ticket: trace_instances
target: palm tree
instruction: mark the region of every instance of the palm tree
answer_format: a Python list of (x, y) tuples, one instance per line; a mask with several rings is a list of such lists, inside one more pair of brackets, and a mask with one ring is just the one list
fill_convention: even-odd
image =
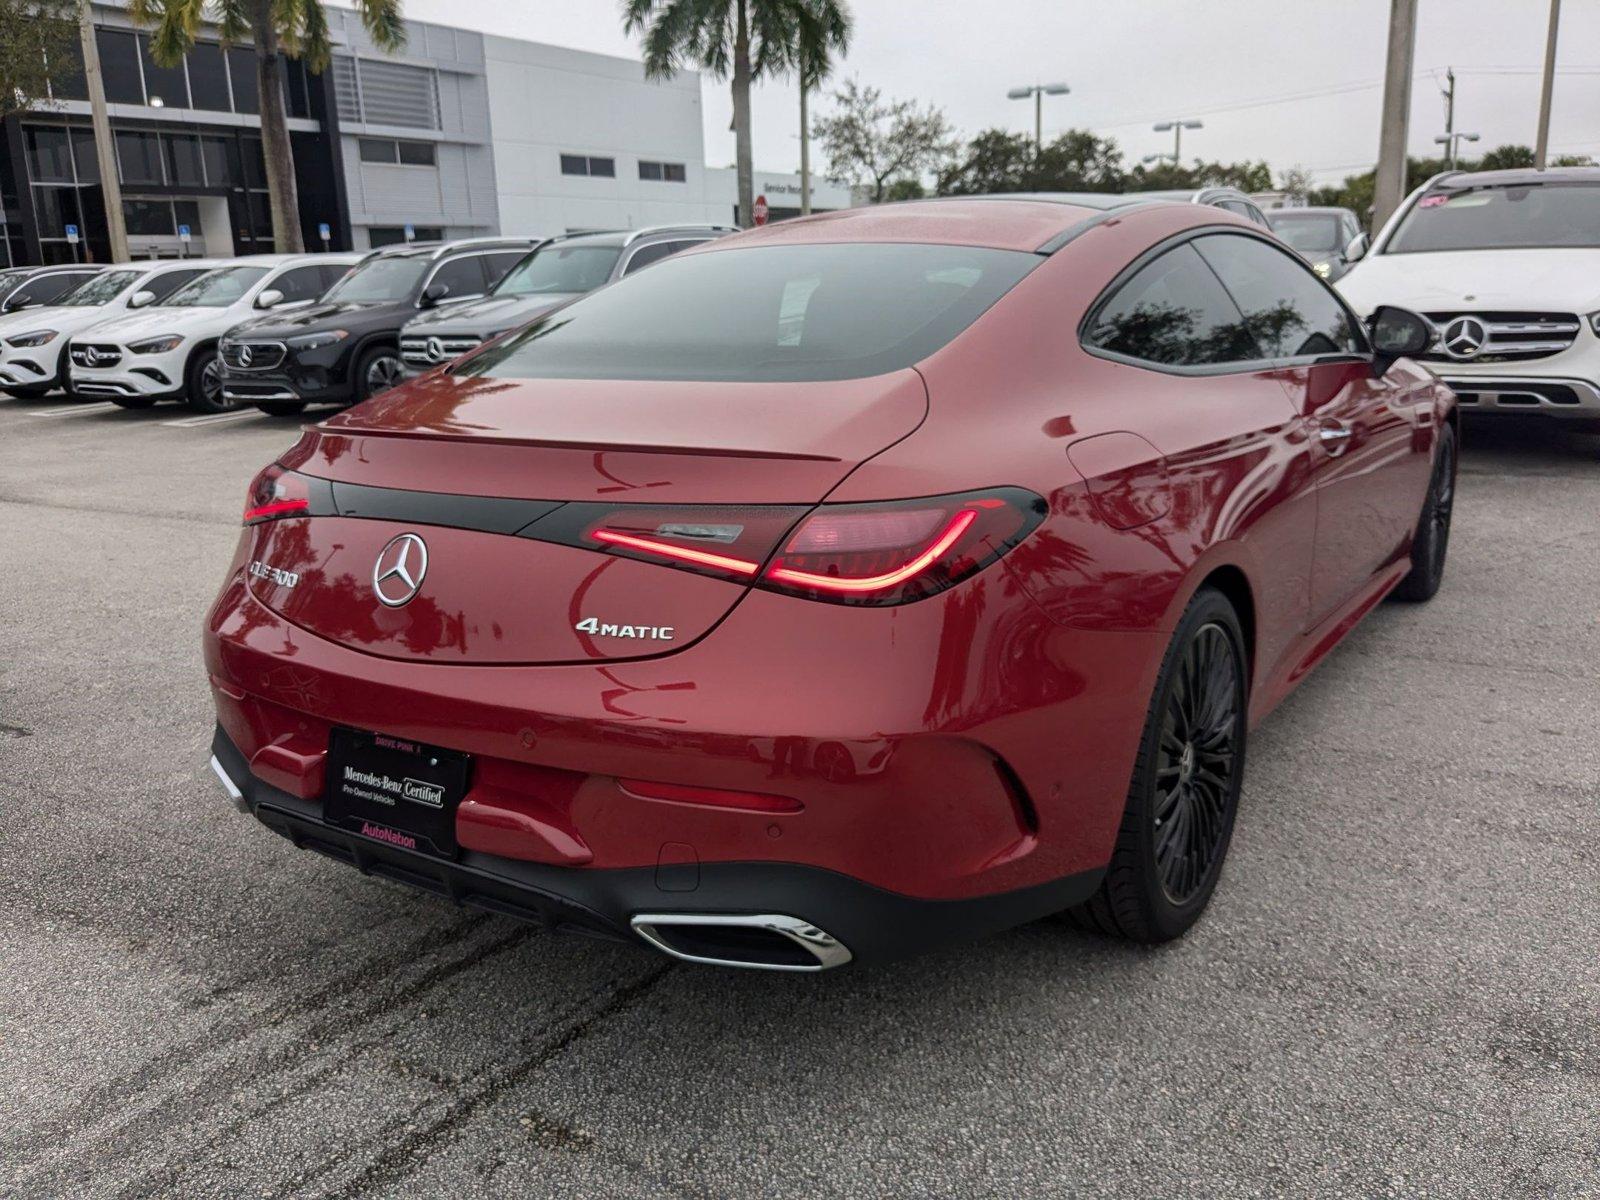
[[(129, 14), (138, 23), (155, 27), (150, 51), (157, 64), (175, 66), (192, 47), (203, 22), (215, 20), (223, 46), (250, 42), (256, 53), (261, 131), (275, 247), (281, 253), (303, 252), (304, 243), (285, 106), (283, 59), (298, 58), (315, 74), (327, 68), (331, 54), (328, 25), (322, 0), (129, 0)], [(400, 0), (355, 0), (361, 19), (376, 47), (394, 52), (406, 43)]]
[(798, 70), (804, 83), (825, 76), (832, 53), (844, 53), (851, 31), (851, 17), (845, 0), (622, 0), (626, 32), (644, 31), (644, 70), (649, 78), (670, 78), (688, 60), (721, 80), (731, 74), (738, 183), (739, 223), (747, 228), (752, 222), (753, 194), (750, 118), (750, 86), (754, 80)]

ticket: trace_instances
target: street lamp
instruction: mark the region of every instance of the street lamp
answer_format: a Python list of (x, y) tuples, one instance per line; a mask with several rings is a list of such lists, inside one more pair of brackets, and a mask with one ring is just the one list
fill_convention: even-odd
[(1036, 132), (1035, 130), (1036, 157), (1042, 150), (1042, 98), (1043, 94), (1058, 95), (1068, 94), (1071, 90), (1066, 83), (1039, 84), (1009, 89), (1007, 97), (1014, 100), (1031, 98), (1035, 99)]
[(1480, 135), (1476, 133), (1460, 132), (1451, 132), (1444, 135), (1435, 136), (1434, 143), (1447, 146), (1446, 155), (1449, 169), (1455, 169), (1457, 161), (1460, 141), (1475, 142), (1480, 141)]
[(1180, 165), (1181, 161), (1181, 138), (1183, 129), (1200, 129), (1204, 127), (1202, 121), (1195, 119), (1175, 119), (1175, 120), (1156, 123), (1152, 127), (1155, 132), (1163, 132), (1172, 131), (1174, 135), (1174, 149), (1172, 155), (1172, 160), (1175, 166)]

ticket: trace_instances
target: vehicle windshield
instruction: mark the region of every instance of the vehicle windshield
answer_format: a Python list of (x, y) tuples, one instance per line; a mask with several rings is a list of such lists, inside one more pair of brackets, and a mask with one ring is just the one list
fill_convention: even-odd
[(1333, 253), (1342, 249), (1339, 217), (1328, 214), (1289, 214), (1273, 212), (1268, 217), (1271, 228), (1279, 237), (1297, 251), (1312, 255)]
[(555, 244), (537, 250), (520, 261), (492, 291), (497, 296), (528, 296), (532, 295), (589, 292), (607, 282), (621, 253), (621, 247), (597, 246), (563, 246)]
[(1438, 188), (1418, 198), (1385, 248), (1383, 253), (1402, 253), (1484, 249), (1600, 247), (1600, 184), (1574, 183), (1542, 183), (1460, 189)]
[(63, 306), (100, 306), (110, 302), (127, 287), (140, 277), (142, 272), (135, 270), (108, 271), (90, 279), (56, 302)]
[(460, 374), (496, 378), (550, 378), (765, 381), (831, 380), (863, 377), (903, 369), (931, 354), (957, 335), (1044, 259), (1032, 253), (950, 245), (857, 243), (746, 247), (673, 257), (558, 309), (462, 365)]
[(20, 269), (0, 272), (0, 297), (4, 295), (27, 278), (30, 273), (29, 269)]
[(243, 298), (253, 286), (267, 275), (268, 268), (256, 266), (235, 266), (221, 268), (204, 274), (175, 291), (165, 302), (165, 306), (192, 307), (228, 307)]
[(333, 287), (322, 299), (329, 303), (395, 303), (409, 299), (429, 265), (428, 258), (419, 256), (377, 258), (355, 268)]

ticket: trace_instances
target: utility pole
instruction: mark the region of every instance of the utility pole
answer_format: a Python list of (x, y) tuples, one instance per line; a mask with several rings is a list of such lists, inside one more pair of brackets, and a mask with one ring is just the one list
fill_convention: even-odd
[(1535, 153), (1535, 169), (1544, 170), (1547, 164), (1549, 131), (1560, 12), (1560, 0), (1551, 0), (1546, 49), (1542, 76), (1541, 95)]
[(1378, 230), (1400, 205), (1406, 193), (1408, 131), (1416, 29), (1416, 0), (1391, 0), (1391, 9), (1380, 134), (1379, 158), (1376, 173), (1372, 228)]
[(1445, 139), (1447, 147), (1447, 167), (1453, 171), (1456, 166), (1456, 148), (1454, 134), (1455, 79), (1452, 66), (1447, 68), (1447, 80), (1448, 86), (1444, 93), (1446, 102)]
[(79, 7), (79, 28), (82, 56), (91, 109), (92, 125), (112, 263), (122, 263), (130, 260), (121, 195), (120, 182), (89, 0), (82, 0)]
[(805, 216), (811, 214), (811, 188), (809, 154), (808, 87), (808, 81), (803, 70), (799, 76), (800, 90), (800, 159), (801, 215)]

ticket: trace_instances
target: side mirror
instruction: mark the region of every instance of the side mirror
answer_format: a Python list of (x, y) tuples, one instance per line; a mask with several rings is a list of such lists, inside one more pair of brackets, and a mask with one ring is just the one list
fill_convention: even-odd
[(1427, 350), (1435, 342), (1436, 330), (1430, 321), (1415, 312), (1394, 306), (1382, 305), (1373, 311), (1366, 323), (1374, 351), (1374, 372), (1381, 377), (1398, 358), (1415, 356)]
[(284, 293), (277, 289), (268, 288), (259, 293), (254, 303), (255, 307), (261, 309), (270, 309), (281, 303), (284, 299)]
[(132, 295), (128, 302), (128, 307), (136, 309), (148, 306), (156, 299), (155, 293), (149, 290), (139, 290)]
[(422, 298), (423, 306), (428, 307), (435, 306), (448, 296), (450, 290), (447, 284), (435, 282), (429, 285), (424, 291)]
[(1350, 263), (1357, 262), (1365, 256), (1370, 245), (1370, 240), (1366, 232), (1361, 232), (1349, 241), (1344, 248), (1342, 254), (1345, 262)]

